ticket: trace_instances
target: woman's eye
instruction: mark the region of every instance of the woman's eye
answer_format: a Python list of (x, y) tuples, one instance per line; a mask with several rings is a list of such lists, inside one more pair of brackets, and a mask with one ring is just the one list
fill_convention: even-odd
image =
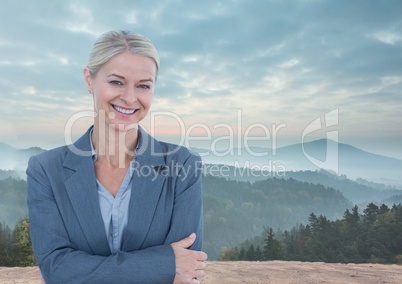
[(144, 89), (150, 89), (150, 86), (145, 84), (142, 84), (138, 86), (139, 88)]
[(123, 85), (123, 83), (117, 80), (112, 80), (114, 81), (110, 81), (110, 84), (115, 85), (119, 85), (119, 86)]

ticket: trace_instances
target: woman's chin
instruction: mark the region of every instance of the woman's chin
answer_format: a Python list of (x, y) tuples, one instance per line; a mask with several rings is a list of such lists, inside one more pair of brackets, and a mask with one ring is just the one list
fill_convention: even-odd
[(120, 132), (126, 132), (132, 130), (137, 130), (138, 128), (138, 122), (110, 122), (112, 123), (107, 123), (107, 128), (108, 126), (111, 130), (113, 129)]

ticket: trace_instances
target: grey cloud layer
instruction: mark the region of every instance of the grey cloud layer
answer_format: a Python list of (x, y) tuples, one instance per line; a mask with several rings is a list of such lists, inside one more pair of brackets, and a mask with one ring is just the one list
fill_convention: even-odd
[[(51, 95), (57, 96), (66, 106), (64, 110), (66, 116), (85, 91), (81, 76), (90, 48), (96, 36), (110, 29), (128, 29), (140, 32), (151, 38), (160, 52), (162, 60), (156, 100), (166, 100), (159, 107), (200, 113), (198, 120), (203, 121), (206, 113), (211, 112), (207, 120), (213, 121), (214, 115), (219, 116), (213, 108), (219, 103), (219, 112), (226, 114), (234, 112), (236, 108), (253, 108), (254, 122), (260, 116), (263, 121), (268, 110), (272, 121), (282, 121), (288, 117), (289, 121), (296, 121), (311, 112), (313, 118), (337, 106), (345, 116), (361, 120), (362, 125), (367, 118), (366, 111), (374, 109), (381, 110), (381, 115), (375, 118), (384, 121), (380, 129), (372, 129), (385, 135), (394, 132), (386, 127), (387, 123), (396, 117), (396, 106), (401, 106), (402, 64), (402, 21), (400, 16), (402, 1), (345, 1), (306, 0), (294, 1), (161, 1), (57, 1), (18, 1), (5, 2), (0, 12), (1, 25), (7, 27), (0, 30), (0, 100), (27, 102), (40, 101), (42, 105), (58, 103)], [(25, 96), (23, 90), (33, 87), (37, 95)], [(34, 120), (36, 116), (20, 111), (27, 119)], [(5, 115), (0, 115), (1, 120), (10, 119)], [(198, 105), (198, 109), (191, 104), (195, 101)]]

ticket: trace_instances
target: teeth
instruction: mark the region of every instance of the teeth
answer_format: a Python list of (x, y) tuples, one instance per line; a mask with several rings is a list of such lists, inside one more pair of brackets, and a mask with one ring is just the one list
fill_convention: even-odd
[(114, 105), (113, 107), (119, 112), (126, 114), (133, 114), (135, 111), (136, 110), (132, 110), (124, 109)]

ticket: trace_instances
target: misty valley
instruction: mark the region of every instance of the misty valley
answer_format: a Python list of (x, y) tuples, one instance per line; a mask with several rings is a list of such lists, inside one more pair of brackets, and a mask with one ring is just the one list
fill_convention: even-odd
[[(379, 175), (370, 180), (365, 176), (352, 179), (345, 174), (337, 174), (323, 169), (311, 168), (285, 171), (281, 173), (246, 169), (240, 169), (231, 165), (228, 160), (221, 159), (209, 164), (210, 158), (205, 159), (203, 178), (204, 232), (204, 249), (211, 260), (264, 260), (264, 258), (256, 259), (255, 254), (262, 256), (269, 252), (269, 247), (282, 252), (282, 260), (284, 251), (289, 249), (285, 242), (303, 235), (320, 248), (320, 244), (317, 238), (312, 238), (314, 226), (328, 232), (336, 228), (336, 224), (353, 215), (359, 223), (364, 223), (368, 210), (375, 213), (371, 224), (382, 224), (380, 218), (392, 219), (392, 230), (383, 229), (384, 241), (402, 243), (402, 187), (393, 174), (392, 183), (378, 183)], [(30, 246), (27, 216), (25, 169), (28, 158), (32, 155), (44, 151), (39, 148), (20, 150), (0, 143), (1, 166), (0, 177), (0, 265), (35, 265)], [(382, 168), (393, 167), (394, 171), (402, 172), (402, 161), (367, 153), (363, 158), (366, 164), (373, 156), (377, 164), (381, 162)], [(371, 255), (354, 261), (361, 262), (397, 262), (402, 252), (402, 246), (393, 251), (394, 255), (381, 258)], [(331, 261), (314, 253), (315, 261)], [(346, 258), (339, 257), (333, 259), (348, 262)], [(339, 167), (346, 168), (342, 159)], [(345, 242), (349, 242), (348, 238), (338, 237)], [(356, 151), (357, 155), (362, 155), (363, 151)], [(281, 161), (285, 161), (285, 155), (281, 155)], [(331, 249), (336, 252), (337, 246)]]

